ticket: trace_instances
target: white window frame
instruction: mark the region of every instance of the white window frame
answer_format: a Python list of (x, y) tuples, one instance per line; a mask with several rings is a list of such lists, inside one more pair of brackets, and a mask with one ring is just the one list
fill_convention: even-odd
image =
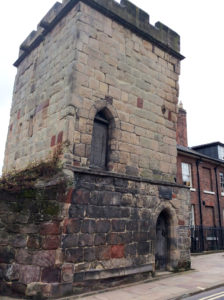
[(183, 162), (181, 164), (182, 176), (182, 180), (183, 184), (192, 188), (192, 177), (191, 164)]
[(191, 205), (190, 221), (190, 225), (193, 226), (195, 226), (195, 206), (193, 205)]

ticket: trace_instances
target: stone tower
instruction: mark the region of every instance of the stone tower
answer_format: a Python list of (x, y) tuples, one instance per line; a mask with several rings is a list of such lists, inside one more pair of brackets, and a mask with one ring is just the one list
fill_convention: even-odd
[[(189, 197), (188, 188), (175, 184), (176, 170), (176, 136), (178, 89), (178, 79), (180, 72), (180, 62), (183, 57), (180, 53), (180, 37), (160, 21), (153, 26), (149, 22), (149, 15), (127, 0), (121, 0), (120, 4), (112, 0), (64, 0), (62, 4), (57, 2), (42, 20), (37, 27), (20, 46), (19, 57), (14, 65), (18, 68), (14, 90), (3, 172), (8, 175), (13, 171), (20, 173), (29, 168), (51, 160), (60, 147), (59, 158), (62, 172), (70, 183), (61, 192), (60, 183), (41, 181), (42, 194), (33, 187), (34, 193), (24, 196), (30, 199), (28, 206), (18, 209), (18, 214), (29, 215), (25, 228), (32, 225), (34, 231), (19, 229), (15, 235), (22, 234), (24, 241), (20, 246), (8, 243), (9, 259), (5, 256), (3, 271), (7, 273), (9, 267), (18, 275), (12, 278), (6, 276), (6, 285), (12, 281), (24, 285), (24, 293), (31, 295), (35, 293), (51, 297), (72, 293), (84, 286), (90, 288), (98, 280), (102, 286), (105, 279), (152, 272), (159, 269), (187, 268), (190, 262), (189, 241)], [(40, 198), (57, 204), (58, 210), (42, 210), (43, 201), (38, 208), (43, 215), (37, 220), (30, 203), (36, 204)], [(7, 202), (7, 191), (0, 200)], [(4, 230), (10, 232), (4, 220)], [(13, 210), (7, 206), (6, 215)], [(50, 188), (55, 193), (45, 193)], [(49, 265), (43, 263), (50, 257)], [(34, 237), (40, 242), (34, 242)]]

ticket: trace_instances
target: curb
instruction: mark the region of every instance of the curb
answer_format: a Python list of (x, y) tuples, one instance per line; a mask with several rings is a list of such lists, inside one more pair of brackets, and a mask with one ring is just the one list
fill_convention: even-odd
[(197, 271), (193, 269), (189, 269), (191, 270), (176, 272), (170, 272), (169, 274), (161, 275), (153, 277), (143, 280), (117, 286), (95, 291), (89, 292), (83, 294), (77, 295), (73, 295), (61, 298), (58, 298), (58, 300), (70, 300), (81, 299), (85, 297), (101, 294), (119, 289), (123, 289), (124, 288), (133, 286), (146, 283), (157, 281), (171, 277), (180, 276), (187, 273), (195, 272)]
[(218, 288), (224, 286), (224, 281), (223, 281), (219, 283), (208, 287), (202, 290), (194, 290), (193, 292), (193, 290), (186, 294), (185, 294), (171, 298), (167, 299), (168, 300), (179, 300), (184, 299), (188, 297), (189, 297), (205, 292)]

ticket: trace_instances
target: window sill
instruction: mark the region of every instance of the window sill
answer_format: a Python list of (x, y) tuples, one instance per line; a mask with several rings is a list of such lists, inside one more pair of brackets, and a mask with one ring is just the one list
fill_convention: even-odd
[(194, 188), (190, 188), (190, 191), (195, 192), (197, 190)]
[(215, 192), (209, 191), (204, 190), (203, 192), (206, 194), (215, 195)]

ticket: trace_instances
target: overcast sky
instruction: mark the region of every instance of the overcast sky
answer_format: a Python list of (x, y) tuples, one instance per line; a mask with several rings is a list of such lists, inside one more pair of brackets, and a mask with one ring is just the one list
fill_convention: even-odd
[[(178, 33), (181, 37), (181, 52), (186, 58), (182, 63), (180, 81), (180, 98), (188, 114), (188, 136), (189, 146), (197, 145), (217, 141), (224, 142), (224, 134), (222, 122), (223, 116), (223, 97), (224, 78), (223, 74), (224, 66), (224, 33), (223, 0), (132, 0), (133, 3), (150, 14), (150, 22), (153, 26), (157, 21), (160, 21)], [(18, 56), (19, 46), (31, 31), (36, 29), (38, 23), (56, 1), (54, 0), (15, 0), (13, 1), (2, 1), (0, 15), (1, 40), (0, 55), (0, 149), (0, 170), (1, 170), (8, 127), (12, 93), (16, 68), (12, 66)]]

